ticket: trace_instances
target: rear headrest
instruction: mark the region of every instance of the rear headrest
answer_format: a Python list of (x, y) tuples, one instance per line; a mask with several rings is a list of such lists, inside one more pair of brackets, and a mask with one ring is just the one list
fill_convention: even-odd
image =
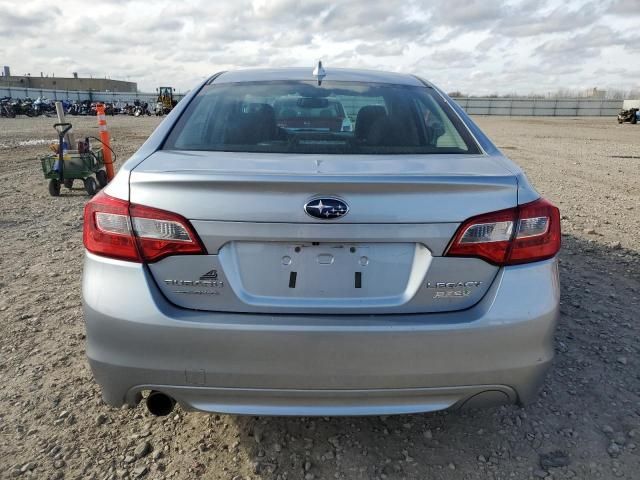
[(225, 134), (224, 144), (253, 145), (262, 142), (273, 140), (277, 134), (277, 126), (275, 116), (275, 112), (272, 106), (267, 104), (251, 104), (248, 112), (241, 112), (230, 115)]
[(369, 135), (370, 130), (375, 121), (386, 116), (386, 110), (383, 106), (375, 105), (369, 105), (363, 107), (359, 110), (356, 118), (355, 133), (356, 138), (362, 139), (366, 139)]
[(368, 146), (381, 146), (412, 147), (419, 146), (420, 142), (415, 123), (411, 117), (394, 115), (382, 117), (376, 120), (371, 127), (366, 140)]

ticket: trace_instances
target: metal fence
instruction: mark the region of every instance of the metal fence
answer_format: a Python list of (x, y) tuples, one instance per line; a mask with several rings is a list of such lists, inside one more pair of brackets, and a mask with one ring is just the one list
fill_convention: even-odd
[[(615, 116), (623, 106), (623, 100), (589, 99), (582, 98), (574, 99), (500, 98), (466, 97), (453, 98), (468, 113), (474, 115), (531, 116)], [(132, 103), (135, 99), (150, 103), (155, 102), (157, 93), (129, 92), (105, 92), (56, 90), (6, 87), (0, 89), (0, 97), (21, 98), (30, 98), (34, 99), (41, 97), (56, 100), (64, 100), (77, 101), (86, 100), (119, 103)], [(180, 100), (185, 94), (175, 94), (174, 98)]]
[(465, 98), (453, 98), (468, 114), (475, 115), (531, 116), (616, 116), (623, 104), (623, 100), (589, 99), (582, 98), (572, 99), (502, 98), (487, 98), (463, 97)]

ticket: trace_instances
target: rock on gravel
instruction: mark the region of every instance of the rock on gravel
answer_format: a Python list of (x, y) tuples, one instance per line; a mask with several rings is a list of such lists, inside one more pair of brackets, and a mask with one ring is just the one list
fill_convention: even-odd
[(560, 450), (556, 450), (545, 454), (540, 454), (539, 459), (540, 466), (544, 469), (548, 470), (550, 468), (557, 468), (567, 466), (571, 463), (566, 452)]
[(133, 469), (133, 477), (136, 478), (140, 478), (144, 476), (148, 471), (148, 467), (143, 465), (144, 466), (139, 466)]
[(101, 413), (96, 416), (95, 423), (98, 426), (100, 426), (106, 423), (108, 416), (103, 413)]
[(145, 456), (151, 452), (152, 450), (151, 444), (148, 441), (144, 441), (136, 447), (134, 451), (134, 455), (136, 459), (139, 459)]
[(621, 446), (614, 442), (612, 442), (607, 449), (607, 453), (613, 458), (617, 458), (621, 453), (622, 451)]

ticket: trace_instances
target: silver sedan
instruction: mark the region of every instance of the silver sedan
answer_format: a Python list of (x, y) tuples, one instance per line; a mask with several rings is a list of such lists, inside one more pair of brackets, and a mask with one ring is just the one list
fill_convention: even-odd
[(357, 415), (409, 413), (532, 401), (553, 357), (553, 334), (559, 307), (557, 255), (561, 242), (559, 210), (534, 190), (521, 170), (500, 152), (455, 102), (431, 83), (410, 74), (320, 68), (315, 69), (262, 69), (216, 73), (184, 98), (104, 190), (86, 205), (84, 222), (85, 258), (83, 292), (89, 362), (107, 403), (136, 405), (144, 397), (152, 414), (167, 415), (178, 401), (184, 408), (208, 412), (262, 415)]

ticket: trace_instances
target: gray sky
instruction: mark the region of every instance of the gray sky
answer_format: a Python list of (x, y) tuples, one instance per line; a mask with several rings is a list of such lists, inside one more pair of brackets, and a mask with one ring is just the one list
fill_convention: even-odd
[(358, 67), (417, 73), (449, 91), (456, 90), (474, 94), (503, 93), (544, 93), (562, 88), (581, 90), (592, 87), (630, 89), (640, 87), (640, 0), (528, 0), (338, 1), (314, 0), (152, 1), (104, 0), (97, 2), (70, 0), (61, 3), (41, 0), (0, 0), (0, 64), (10, 65), (14, 74), (53, 74), (70, 77), (72, 73), (137, 81), (140, 90), (153, 91), (159, 85), (171, 85), (182, 91), (192, 88), (199, 80), (220, 70), (264, 66), (310, 66), (322, 58), (325, 67)]

